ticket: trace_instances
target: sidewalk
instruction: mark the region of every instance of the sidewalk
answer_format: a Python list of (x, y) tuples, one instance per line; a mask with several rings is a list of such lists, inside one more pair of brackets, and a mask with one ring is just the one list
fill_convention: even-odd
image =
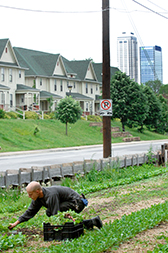
[[(98, 144), (100, 145), (92, 145), (80, 146), (68, 147), (56, 148), (46, 149), (34, 150), (24, 151), (6, 152), (0, 152), (0, 157), (7, 156), (15, 155), (28, 154), (35, 154), (49, 152), (57, 152), (71, 150), (79, 150), (84, 149), (98, 147), (102, 147), (103, 149), (103, 144)], [(140, 141), (129, 142), (115, 143), (111, 143), (112, 146), (127, 145), (133, 145), (137, 143), (140, 144), (147, 143), (151, 143), (151, 145), (154, 141), (155, 143), (159, 142), (168, 143), (168, 139), (160, 139), (162, 140), (158, 140)]]

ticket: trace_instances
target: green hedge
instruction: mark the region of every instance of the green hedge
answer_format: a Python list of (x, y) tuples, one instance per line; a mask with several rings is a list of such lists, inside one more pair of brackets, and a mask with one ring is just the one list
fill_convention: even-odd
[(39, 117), (37, 113), (32, 111), (26, 111), (25, 114), (25, 119), (39, 119)]
[(102, 122), (102, 120), (100, 116), (90, 115), (88, 115), (87, 118), (88, 121), (101, 122)]

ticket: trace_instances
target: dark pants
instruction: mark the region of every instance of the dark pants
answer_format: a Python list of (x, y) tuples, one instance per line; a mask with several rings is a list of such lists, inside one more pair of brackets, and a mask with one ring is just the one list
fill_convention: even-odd
[(79, 199), (71, 200), (73, 201), (62, 202), (60, 205), (60, 211), (62, 212), (67, 211), (71, 209), (71, 210), (77, 212), (75, 213), (80, 213), (84, 208), (85, 206), (82, 200), (81, 199), (80, 197)]

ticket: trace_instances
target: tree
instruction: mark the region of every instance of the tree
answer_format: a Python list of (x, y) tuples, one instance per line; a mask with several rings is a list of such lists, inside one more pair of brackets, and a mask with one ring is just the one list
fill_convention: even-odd
[(163, 85), (161, 81), (159, 79), (155, 80), (153, 80), (155, 81), (151, 80), (145, 83), (145, 85), (152, 89), (154, 93), (159, 94), (160, 89)]
[(137, 126), (142, 126), (147, 114), (148, 108), (146, 101), (146, 98), (143, 93), (141, 88), (137, 83), (130, 79), (130, 77), (120, 71), (117, 71), (111, 80), (110, 94), (113, 104), (113, 118), (118, 118), (121, 120), (122, 126), (122, 130), (125, 131), (125, 125), (130, 126), (128, 127)]
[(161, 111), (162, 113), (160, 118), (158, 119), (156, 127), (156, 131), (159, 133), (164, 134), (166, 132), (168, 132), (168, 107), (167, 100), (161, 95), (159, 95), (158, 98), (160, 102), (161, 106)]
[(61, 99), (57, 107), (56, 108), (56, 119), (60, 120), (61, 122), (66, 124), (66, 136), (67, 134), (67, 127), (68, 123), (73, 124), (80, 118), (82, 114), (82, 110), (80, 106), (78, 101), (75, 101), (71, 96), (67, 96), (63, 99)]
[(168, 95), (168, 84), (164, 85), (162, 85), (159, 91), (159, 94)]
[(146, 118), (144, 122), (144, 123), (147, 127), (147, 128), (151, 130), (151, 129), (155, 129), (156, 130), (158, 123), (159, 120), (162, 116), (162, 112), (161, 103), (160, 103), (158, 98), (154, 92), (153, 93), (152, 89), (147, 86), (144, 86), (143, 91), (146, 96), (149, 108), (149, 110)]

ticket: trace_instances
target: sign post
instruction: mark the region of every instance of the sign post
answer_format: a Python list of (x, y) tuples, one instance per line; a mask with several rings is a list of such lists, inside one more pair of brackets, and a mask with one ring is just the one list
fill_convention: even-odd
[(111, 157), (111, 117), (107, 117), (108, 114), (110, 116), (111, 105), (110, 107), (110, 56), (109, 29), (109, 0), (102, 0), (102, 9), (103, 33), (102, 31), (103, 37), (103, 42), (102, 40), (103, 48), (103, 58), (102, 79), (102, 98), (103, 100), (101, 104), (100, 103), (101, 112), (103, 112), (103, 157), (106, 158)]

